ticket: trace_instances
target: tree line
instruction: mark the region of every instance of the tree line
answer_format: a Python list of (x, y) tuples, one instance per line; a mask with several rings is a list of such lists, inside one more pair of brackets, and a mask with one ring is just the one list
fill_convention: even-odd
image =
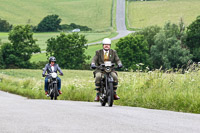
[[(195, 21), (191, 23), (187, 28), (181, 19), (180, 24), (175, 24), (168, 22), (163, 27), (155, 26), (146, 27), (140, 31), (120, 39), (116, 44), (116, 50), (119, 56), (123, 63), (125, 69), (129, 70), (144, 69), (158, 69), (162, 67), (162, 69), (181, 68), (186, 68), (189, 62), (199, 62), (200, 58), (200, 16), (198, 16)], [(41, 52), (38, 45), (36, 45), (36, 41), (33, 37), (32, 27), (28, 25), (20, 25), (13, 28), (9, 33), (9, 43), (0, 44), (0, 68), (42, 68), (46, 62), (31, 63), (29, 61), (33, 53)], [(47, 40), (47, 46), (46, 51), (47, 56), (54, 56), (58, 59), (57, 62), (62, 68), (71, 69), (89, 69), (89, 63), (85, 61), (91, 58), (85, 54), (87, 40), (84, 35), (79, 35), (78, 33), (74, 33), (66, 35), (65, 33), (61, 33), (58, 37), (52, 37)]]
[[(42, 19), (38, 25), (36, 26), (31, 26), (32, 30), (32, 31), (37, 32), (48, 32), (65, 31), (70, 31), (77, 28), (81, 30), (82, 31), (91, 31), (92, 29), (86, 26), (78, 25), (74, 23), (68, 24), (70, 25), (66, 24), (61, 24), (62, 20), (59, 16), (60, 15), (53, 14), (52, 15), (48, 15)], [(7, 20), (4, 20), (0, 19), (0, 32), (7, 32), (11, 30), (13, 26), (14, 25), (10, 24)]]
[[(32, 54), (37, 53), (42, 51), (36, 43), (36, 39), (33, 38), (33, 33), (30, 25), (19, 25), (15, 27), (9, 32), (8, 40), (11, 42), (1, 44), (0, 51), (0, 68), (27, 68), (31, 69), (36, 68), (43, 68), (47, 61), (43, 62), (35, 63), (31, 63), (30, 60)], [(65, 33), (61, 33), (58, 37), (53, 37), (47, 40), (47, 44), (46, 53), (48, 57), (50, 56), (54, 56), (57, 58), (57, 62), (61, 67), (71, 69), (83, 69), (86, 63), (86, 61), (90, 57), (85, 55), (85, 49), (88, 47), (84, 45), (88, 42), (84, 35), (79, 35), (78, 33), (74, 33), (66, 35)]]
[(119, 57), (121, 57), (125, 69), (129, 69), (136, 70), (139, 66), (141, 70), (142, 69), (159, 69), (161, 68), (167, 70), (173, 68), (185, 68), (191, 63), (198, 63), (200, 60), (200, 16), (198, 16), (195, 21), (194, 21), (186, 28), (182, 19), (181, 19), (179, 24), (175, 24), (168, 22), (163, 27), (155, 26), (150, 26), (145, 28), (140, 31), (119, 40), (116, 45), (116, 49), (118, 53)]

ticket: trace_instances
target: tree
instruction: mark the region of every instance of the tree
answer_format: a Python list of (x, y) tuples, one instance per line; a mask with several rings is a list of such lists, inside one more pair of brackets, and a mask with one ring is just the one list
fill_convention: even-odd
[(47, 40), (47, 47), (46, 52), (47, 50), (47, 56), (54, 56), (57, 58), (57, 62), (61, 67), (69, 69), (82, 69), (84, 65), (86, 62), (85, 60), (90, 58), (90, 57), (85, 55), (85, 49), (87, 49), (87, 46), (84, 45), (88, 42), (87, 41), (84, 35), (80, 35), (77, 33), (70, 34), (66, 35), (65, 33), (61, 33), (60, 35), (55, 38), (53, 37)]
[(193, 54), (193, 61), (198, 62), (200, 61), (200, 16), (198, 16), (195, 21), (191, 23), (187, 29), (186, 33), (187, 33), (186, 43), (189, 48), (190, 48), (191, 54)]
[(2, 55), (6, 68), (29, 68), (30, 66), (29, 58), (30, 59), (32, 55), (32, 53), (39, 52), (40, 52), (40, 50), (39, 46), (35, 44), (36, 40), (34, 39), (33, 38), (33, 33), (31, 32), (31, 28), (29, 25), (25, 25), (25, 26), (20, 25), (15, 27), (14, 28), (9, 34), (9, 35), (8, 39), (10, 40), (10, 43), (4, 43), (1, 47), (1, 51)]
[(58, 15), (49, 15), (45, 17), (44, 17), (42, 21), (38, 24), (37, 31), (42, 32), (53, 32), (58, 30), (59, 28), (60, 30), (60, 26), (61, 20)]
[(0, 69), (2, 69), (6, 66), (5, 65), (2, 54), (1, 49), (0, 52)]
[(182, 67), (182, 66), (187, 64), (187, 63), (191, 58), (192, 56), (184, 43), (185, 34), (184, 31), (183, 25), (182, 23), (181, 25), (182, 21), (179, 26), (175, 24), (167, 23), (164, 27), (155, 37), (155, 45), (152, 46), (151, 51), (151, 59), (153, 62), (154, 68), (160, 68), (161, 66), (165, 69), (173, 68), (177, 68), (178, 66)]
[(151, 63), (149, 63), (148, 46), (147, 42), (144, 37), (143, 35), (136, 35), (132, 36), (132, 35), (119, 40), (116, 44), (116, 50), (125, 68), (134, 69), (134, 70), (137, 69), (136, 63), (137, 64), (142, 63), (145, 65), (142, 67), (145, 67), (149, 65)]
[(139, 35), (143, 35), (145, 39), (146, 39), (148, 44), (149, 53), (150, 55), (150, 50), (151, 48), (154, 44), (154, 37), (161, 29), (161, 27), (157, 26), (150, 26), (148, 27), (147, 27), (138, 32), (134, 33), (135, 34)]
[(12, 26), (13, 25), (11, 25), (5, 20), (0, 19), (0, 32), (7, 32), (11, 30)]

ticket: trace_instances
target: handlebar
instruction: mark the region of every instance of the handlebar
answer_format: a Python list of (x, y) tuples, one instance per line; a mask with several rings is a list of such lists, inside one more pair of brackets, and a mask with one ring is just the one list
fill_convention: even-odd
[[(102, 64), (99, 66), (97, 66), (94, 68), (91, 69), (97, 69), (95, 68), (101, 69), (107, 66), (104, 65), (106, 64)], [(109, 67), (113, 67), (114, 69), (119, 69), (118, 65), (117, 67), (114, 67), (115, 65), (115, 63), (111, 63), (113, 64)]]
[[(50, 76), (51, 74), (52, 73), (48, 74), (44, 74), (43, 77)], [(60, 76), (63, 76), (63, 74), (59, 73)]]

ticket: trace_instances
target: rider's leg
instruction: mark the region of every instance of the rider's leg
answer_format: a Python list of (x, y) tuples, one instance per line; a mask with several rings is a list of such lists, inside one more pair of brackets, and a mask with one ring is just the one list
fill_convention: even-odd
[(118, 83), (118, 77), (116, 72), (111, 72), (111, 74), (114, 80), (113, 84), (114, 96), (115, 100), (117, 100), (121, 98), (116, 94)]
[(97, 72), (95, 75), (96, 79), (95, 80), (95, 84), (96, 88), (95, 88), (97, 93), (96, 94), (95, 101), (99, 101), (99, 95), (100, 87), (101, 77), (102, 73), (101, 72)]
[(58, 76), (57, 78), (58, 84), (58, 90), (59, 94), (62, 94), (61, 89), (61, 80)]
[(45, 91), (45, 95), (47, 95), (48, 85), (48, 78), (46, 76), (45, 81), (44, 89)]

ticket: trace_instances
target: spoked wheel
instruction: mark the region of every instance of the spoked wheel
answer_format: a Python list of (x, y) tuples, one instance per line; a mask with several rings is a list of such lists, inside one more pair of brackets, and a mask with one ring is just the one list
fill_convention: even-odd
[(51, 96), (51, 100), (53, 100), (53, 96)]
[(105, 106), (106, 104), (106, 100), (104, 99), (105, 100), (100, 100), (101, 104), (101, 106)]
[(114, 98), (114, 94), (113, 87), (113, 83), (109, 83), (109, 87), (108, 96), (108, 104), (111, 108), (112, 107)]
[[(101, 87), (100, 90), (100, 98), (101, 96), (100, 100), (101, 106), (105, 106), (107, 101), (106, 100), (104, 94), (104, 88)], [(102, 86), (103, 86), (103, 85), (102, 84)]]
[(57, 85), (54, 85), (54, 89), (53, 94), (54, 100), (58, 100), (57, 99), (58, 94)]
[(49, 95), (51, 100), (53, 100), (53, 93), (51, 88), (49, 88), (48, 95)]

